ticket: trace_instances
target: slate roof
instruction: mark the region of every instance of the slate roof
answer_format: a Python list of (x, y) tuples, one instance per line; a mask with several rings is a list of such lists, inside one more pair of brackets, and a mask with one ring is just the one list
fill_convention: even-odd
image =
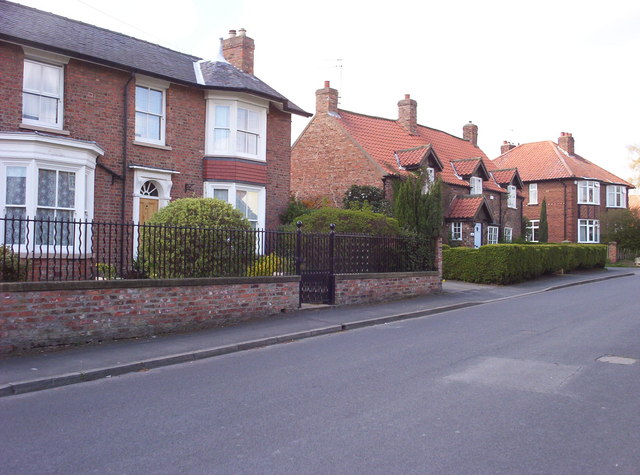
[(493, 217), (489, 208), (486, 203), (483, 195), (457, 195), (454, 199), (445, 215), (445, 219), (474, 219), (478, 214), (483, 205), (493, 222)]
[[(138, 72), (171, 81), (195, 86), (199, 85), (193, 65), (202, 59), (148, 42), (92, 25), (4, 0), (0, 0), (0, 39), (26, 45), (117, 68)], [(282, 104), (284, 110), (300, 115), (307, 116), (311, 115), (303, 110), (254, 76), (243, 72), (226, 63), (217, 63), (205, 62), (202, 67), (205, 84), (199, 87), (237, 91), (257, 95)]]
[[(444, 182), (449, 184), (469, 187), (469, 182), (456, 173), (450, 161), (473, 158), (481, 159), (488, 170), (495, 168), (481, 149), (465, 140), (442, 131), (424, 126), (418, 125), (416, 134), (410, 134), (394, 120), (371, 116), (343, 110), (339, 110), (335, 118), (344, 128), (347, 132), (382, 168), (388, 175), (400, 175), (407, 173), (400, 169), (395, 155), (396, 151), (408, 150), (425, 146), (430, 146), (436, 153), (442, 164), (443, 168), (440, 176)], [(484, 189), (499, 192), (506, 192), (491, 179), (483, 183)]]
[(549, 180), (585, 178), (594, 179), (606, 183), (616, 184), (633, 187), (630, 183), (620, 178), (580, 156), (576, 154), (570, 155), (555, 143), (551, 141), (543, 141), (524, 144), (515, 147), (492, 161), (498, 168), (517, 168), (521, 177), (524, 182), (533, 182)]

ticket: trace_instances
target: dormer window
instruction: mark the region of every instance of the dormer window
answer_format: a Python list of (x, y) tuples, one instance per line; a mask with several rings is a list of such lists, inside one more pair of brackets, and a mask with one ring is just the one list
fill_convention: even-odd
[(578, 181), (578, 204), (585, 204), (600, 205), (600, 183), (596, 181), (583, 181)]
[(482, 185), (483, 181), (482, 178), (478, 177), (471, 177), (470, 179), (470, 183), (471, 187), (470, 194), (475, 195), (482, 194)]

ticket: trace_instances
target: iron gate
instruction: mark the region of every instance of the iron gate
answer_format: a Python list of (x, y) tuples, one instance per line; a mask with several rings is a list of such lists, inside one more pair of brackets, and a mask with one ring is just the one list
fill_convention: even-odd
[(296, 271), (301, 276), (300, 285), (300, 303), (321, 304), (332, 304), (336, 301), (334, 297), (335, 291), (334, 260), (335, 225), (332, 223), (330, 234), (310, 233), (302, 234), (299, 225), (298, 230), (296, 252)]

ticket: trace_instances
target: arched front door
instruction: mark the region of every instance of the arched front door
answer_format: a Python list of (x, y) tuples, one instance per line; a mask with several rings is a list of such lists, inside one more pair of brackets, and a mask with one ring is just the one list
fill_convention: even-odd
[(158, 189), (154, 182), (150, 181), (146, 181), (142, 185), (139, 191), (140, 198), (139, 199), (139, 209), (138, 224), (144, 224), (159, 208), (159, 196)]

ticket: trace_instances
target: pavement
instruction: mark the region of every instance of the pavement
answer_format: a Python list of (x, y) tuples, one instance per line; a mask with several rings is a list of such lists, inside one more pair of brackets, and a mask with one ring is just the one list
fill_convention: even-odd
[(522, 283), (505, 286), (473, 284), (455, 281), (444, 281), (441, 293), (385, 303), (343, 306), (305, 306), (299, 310), (265, 319), (246, 322), (232, 327), (216, 328), (189, 333), (152, 336), (145, 338), (118, 341), (21, 355), (5, 356), (0, 359), (0, 397), (42, 390), (171, 365), (327, 334), (406, 319), (425, 317), (453, 310), (521, 296), (556, 290), (570, 286), (587, 284), (613, 278), (621, 278), (636, 275), (639, 271), (632, 268), (608, 268), (551, 275)]

